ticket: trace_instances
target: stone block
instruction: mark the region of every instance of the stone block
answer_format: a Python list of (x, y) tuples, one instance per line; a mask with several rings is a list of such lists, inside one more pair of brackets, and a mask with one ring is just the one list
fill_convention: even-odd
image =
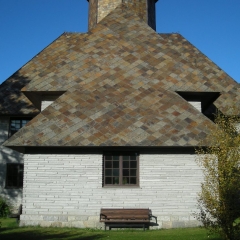
[(172, 224), (172, 228), (182, 228), (186, 227), (186, 226), (185, 222), (181, 221), (173, 221)]
[(172, 216), (170, 217), (171, 221), (178, 221), (179, 220), (179, 216)]
[(45, 221), (41, 221), (40, 223), (39, 221), (39, 225), (42, 227), (51, 227), (52, 222)]
[(68, 222), (68, 216), (60, 215), (58, 218), (59, 221), (62, 222)]
[(77, 216), (75, 217), (76, 221), (86, 221), (88, 218), (88, 216)]
[(62, 222), (52, 222), (51, 225), (51, 227), (62, 227)]
[(43, 220), (46, 221), (58, 221), (59, 219), (59, 217), (57, 216), (51, 216), (45, 215), (44, 217), (43, 215)]
[(88, 228), (87, 224), (83, 224), (85, 223), (82, 221), (74, 221), (76, 222), (72, 222), (71, 225), (72, 227), (77, 228)]
[(172, 227), (172, 222), (170, 221), (163, 221), (162, 224), (162, 228), (167, 229), (173, 228)]

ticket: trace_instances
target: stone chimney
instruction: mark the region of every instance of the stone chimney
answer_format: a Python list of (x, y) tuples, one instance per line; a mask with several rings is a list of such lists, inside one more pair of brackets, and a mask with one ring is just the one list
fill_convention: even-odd
[(96, 26), (98, 22), (99, 22), (107, 15), (113, 10), (120, 5), (123, 4), (132, 11), (136, 14), (152, 28), (156, 31), (156, 26), (155, 7), (155, 3), (159, 0), (88, 0), (89, 2), (89, 20), (88, 22), (89, 26), (89, 30), (90, 30)]

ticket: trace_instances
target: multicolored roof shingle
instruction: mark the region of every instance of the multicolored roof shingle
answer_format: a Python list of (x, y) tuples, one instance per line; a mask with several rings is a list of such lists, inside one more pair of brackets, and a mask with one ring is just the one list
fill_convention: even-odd
[(213, 104), (224, 113), (228, 113), (229, 107), (240, 102), (239, 84), (237, 83), (196, 48), (179, 34), (158, 34), (131, 12), (121, 6), (117, 8), (106, 17), (93, 29), (88, 34), (65, 33), (21, 69), (20, 68), (18, 75), (30, 80), (22, 91), (28, 93), (65, 92), (57, 100), (38, 115), (17, 133), (4, 143), (5, 146), (161, 146), (197, 146), (206, 136), (214, 125), (210, 120), (180, 96), (177, 92), (209, 92), (222, 93)]

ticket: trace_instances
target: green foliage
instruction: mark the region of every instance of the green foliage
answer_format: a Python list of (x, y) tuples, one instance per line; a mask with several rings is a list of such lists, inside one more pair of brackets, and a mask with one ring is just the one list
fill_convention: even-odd
[(6, 217), (10, 214), (11, 210), (11, 206), (10, 205), (4, 198), (0, 197), (0, 217)]
[(198, 198), (198, 205), (200, 212), (196, 214), (197, 219), (201, 221), (205, 227), (211, 231), (219, 233), (227, 240), (231, 240), (240, 239), (240, 223), (239, 221), (240, 215), (240, 137), (236, 124), (239, 119), (234, 116), (231, 117), (218, 113), (215, 120), (216, 126), (211, 132), (207, 138), (208, 146), (204, 148), (200, 148), (195, 151), (198, 153), (197, 163), (203, 168), (204, 180), (201, 186), (201, 191)]

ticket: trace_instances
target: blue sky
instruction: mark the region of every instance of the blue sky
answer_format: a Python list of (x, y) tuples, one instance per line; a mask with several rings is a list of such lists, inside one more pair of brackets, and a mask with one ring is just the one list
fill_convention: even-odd
[[(87, 0), (0, 0), (0, 84), (20, 68), (45, 47), (53, 41), (64, 32), (87, 32), (88, 3)], [(240, 83), (240, 0), (159, 0), (157, 4), (156, 15), (157, 13), (157, 33), (171, 33), (176, 32), (181, 34), (220, 67), (238, 82)]]

